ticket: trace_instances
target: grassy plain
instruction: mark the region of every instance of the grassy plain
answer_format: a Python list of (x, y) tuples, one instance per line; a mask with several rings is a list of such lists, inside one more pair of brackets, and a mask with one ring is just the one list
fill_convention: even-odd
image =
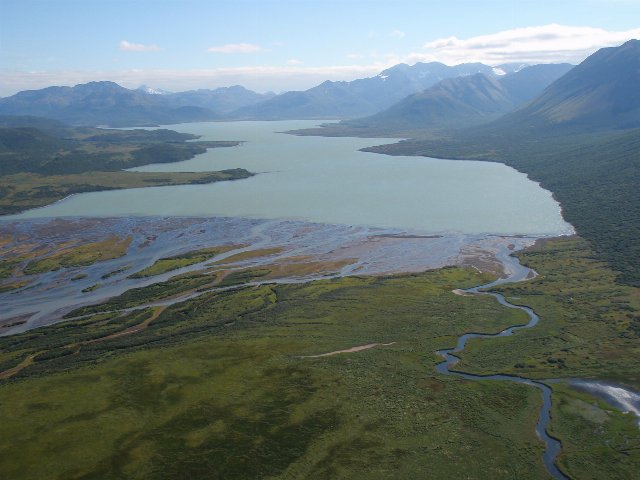
[[(454, 345), (457, 336), (467, 331), (492, 332), (526, 321), (522, 312), (501, 307), (491, 297), (454, 295), (453, 290), (487, 282), (488, 275), (452, 267), (420, 274), (385, 277), (350, 277), (299, 284), (268, 284), (252, 287), (242, 285), (256, 279), (278, 278), (280, 264), (232, 271), (195, 272), (127, 292), (105, 303), (71, 312), (88, 316), (0, 340), (0, 477), (16, 479), (55, 478), (376, 478), (548, 478), (541, 461), (542, 445), (533, 432), (541, 400), (538, 390), (505, 382), (471, 381), (436, 374), (436, 350)], [(500, 288), (510, 302), (531, 305), (542, 317), (538, 326), (511, 337), (469, 342), (459, 368), (478, 373), (509, 373), (537, 378), (590, 378), (614, 380), (638, 389), (638, 350), (640, 294), (637, 289), (615, 284), (615, 273), (596, 259), (585, 241), (577, 237), (549, 241), (518, 255), (541, 274), (536, 279)], [(553, 383), (554, 401), (550, 431), (564, 442), (559, 465), (571, 478), (602, 479), (632, 478), (640, 468), (640, 433), (634, 419), (563, 383)], [(200, 290), (201, 295), (169, 306), (121, 310)], [(364, 351), (319, 358), (302, 358), (371, 343), (392, 343)], [(238, 287), (223, 291), (205, 291), (216, 285)], [(329, 266), (319, 262), (310, 264), (322, 272)], [(306, 273), (312, 267), (298, 258)]]
[(66, 268), (78, 266), (87, 266), (100, 261), (104, 261), (121, 257), (125, 255), (133, 237), (122, 238), (115, 236), (110, 236), (104, 240), (96, 242), (85, 243), (81, 245), (63, 248), (40, 259), (36, 259), (29, 262), (24, 269), (24, 274), (35, 274), (57, 270), (61, 268)]
[[(640, 390), (640, 289), (617, 284), (615, 272), (598, 260), (585, 240), (575, 237), (544, 243), (518, 255), (521, 261), (541, 274), (531, 281), (500, 287), (501, 291), (510, 302), (532, 306), (542, 319), (534, 329), (521, 331), (516, 335), (485, 341), (471, 341), (461, 356), (460, 369), (477, 373), (501, 372), (536, 378), (575, 378), (608, 380)], [(562, 440), (564, 448), (559, 461), (564, 470), (581, 479), (632, 478), (640, 471), (640, 432), (633, 418), (561, 384), (552, 384), (554, 395), (552, 433)]]
[(253, 175), (242, 169), (233, 169), (224, 171), (195, 173), (185, 172), (170, 172), (164, 173), (116, 171), (108, 172), (86, 172), (75, 174), (53, 175), (45, 175), (33, 173), (22, 173), (0, 176), (0, 214), (12, 214), (33, 208), (41, 207), (55, 202), (73, 194), (117, 189), (192, 184), (204, 184), (219, 181), (242, 179)]
[[(487, 277), (474, 271), (449, 268), (424, 274), (382, 278), (356, 277), (294, 285), (268, 285), (211, 293), (168, 307), (144, 328), (129, 335), (112, 336), (150, 319), (151, 309), (121, 315), (108, 312), (2, 339), (0, 360), (6, 370), (34, 355), (33, 362), (0, 385), (0, 449), (0, 476), (18, 478), (417, 478), (427, 475), (433, 478), (546, 478), (541, 461), (542, 446), (533, 432), (540, 400), (537, 390), (498, 382), (471, 382), (435, 374), (436, 349), (453, 344), (457, 335), (468, 330), (492, 332), (523, 320), (521, 312), (501, 308), (493, 299), (455, 296), (450, 290), (487, 281)], [(375, 342), (395, 344), (356, 353), (314, 359), (301, 357)]]
[(541, 316), (541, 322), (533, 329), (519, 332), (518, 335), (496, 339), (491, 342), (471, 341), (463, 356), (462, 366), (479, 372), (500, 370), (504, 372), (525, 374), (534, 378), (572, 377), (609, 379), (640, 390), (640, 289), (617, 284), (615, 273), (607, 265), (596, 259), (587, 242), (577, 236), (552, 241), (518, 254), (521, 262), (540, 272), (540, 276), (532, 280), (498, 288), (512, 303), (529, 305)]

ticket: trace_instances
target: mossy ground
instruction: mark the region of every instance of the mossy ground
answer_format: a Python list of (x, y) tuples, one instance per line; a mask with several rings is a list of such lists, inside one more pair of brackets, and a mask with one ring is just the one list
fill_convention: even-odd
[[(248, 288), (242, 283), (278, 275), (266, 265), (225, 275), (192, 273), (127, 293), (81, 313), (93, 315), (0, 339), (0, 371), (20, 367), (0, 384), (0, 477), (21, 478), (374, 478), (549, 478), (541, 462), (543, 445), (533, 433), (541, 401), (538, 390), (506, 382), (470, 381), (436, 374), (436, 350), (452, 346), (461, 332), (494, 332), (526, 320), (522, 311), (503, 308), (492, 297), (455, 295), (451, 290), (484, 283), (490, 278), (475, 271), (451, 268), (419, 274), (384, 277), (350, 277), (299, 284), (266, 284)], [(510, 337), (473, 341), (461, 355), (460, 369), (482, 373), (512, 373), (539, 378), (593, 378), (613, 380), (638, 388), (637, 348), (638, 290), (615, 284), (615, 273), (595, 260), (583, 239), (554, 240), (519, 255), (541, 275), (533, 280), (500, 288), (511, 302), (533, 306), (540, 315), (540, 325)], [(571, 478), (632, 478), (640, 468), (640, 432), (634, 419), (563, 383), (554, 383), (551, 433), (564, 442), (559, 464)], [(146, 308), (128, 313), (116, 310), (218, 283), (237, 288), (206, 293), (163, 309)], [(319, 358), (304, 357), (377, 342), (394, 344), (358, 352)]]
[(0, 197), (0, 214), (16, 214), (29, 209), (41, 207), (51, 204), (73, 194), (88, 192), (119, 189), (159, 186), (212, 183), (218, 181), (246, 178), (251, 175), (247, 172), (207, 172), (201, 173), (179, 172), (159, 173), (118, 171), (119, 172), (93, 172), (63, 175), (43, 175), (28, 173), (0, 176), (0, 188), (4, 193)]
[(24, 268), (24, 274), (34, 274), (58, 270), (58, 269), (79, 266), (87, 266), (102, 261), (118, 258), (125, 255), (133, 237), (121, 238), (114, 236), (110, 236), (104, 240), (61, 249), (42, 258), (30, 261)]
[(207, 248), (193, 251), (165, 258), (159, 259), (150, 266), (131, 275), (130, 278), (142, 278), (161, 274), (187, 266), (193, 265), (207, 260), (208, 259), (225, 252), (240, 247), (235, 245), (223, 246)]
[[(96, 339), (143, 321), (149, 313), (143, 311), (122, 316), (106, 313), (0, 340), (5, 363), (40, 351), (38, 359), (0, 387), (0, 474), (9, 478), (361, 478), (546, 478), (541, 459), (542, 445), (533, 433), (540, 401), (538, 390), (496, 382), (473, 382), (436, 375), (434, 367), (439, 360), (434, 351), (453, 342), (463, 331), (495, 331), (522, 320), (520, 312), (502, 308), (492, 299), (455, 296), (450, 289), (482, 283), (488, 278), (471, 270), (445, 269), (418, 275), (383, 278), (349, 278), (298, 285), (269, 285), (208, 294), (168, 308), (145, 329), (130, 335), (80, 345), (81, 340)], [(312, 359), (300, 357), (378, 341), (397, 343), (357, 353)]]
[[(609, 267), (596, 259), (587, 242), (579, 237), (553, 240), (518, 254), (522, 262), (541, 274), (531, 281), (505, 286), (500, 289), (510, 302), (531, 306), (540, 315), (540, 322), (534, 329), (520, 331), (517, 335), (485, 341), (472, 341), (461, 355), (460, 369), (477, 373), (501, 372), (537, 378), (581, 378), (613, 381), (640, 391), (640, 289), (616, 284), (616, 274)], [(618, 478), (634, 478), (640, 470), (640, 432), (632, 415), (624, 415), (591, 396), (577, 392), (565, 385), (554, 383), (552, 433), (563, 441), (563, 452), (559, 459), (561, 467), (573, 477), (583, 479)]]

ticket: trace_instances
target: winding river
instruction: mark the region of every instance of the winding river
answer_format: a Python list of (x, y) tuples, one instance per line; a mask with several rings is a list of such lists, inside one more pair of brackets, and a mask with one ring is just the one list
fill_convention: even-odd
[(555, 461), (561, 450), (561, 442), (549, 435), (547, 429), (551, 417), (552, 391), (548, 385), (540, 381), (518, 376), (501, 374), (487, 375), (476, 375), (454, 369), (460, 358), (454, 354), (463, 352), (468, 341), (477, 338), (491, 338), (511, 336), (519, 330), (535, 327), (539, 320), (538, 315), (529, 307), (510, 303), (501, 294), (484, 290), (501, 284), (517, 282), (525, 280), (535, 273), (530, 269), (521, 265), (517, 259), (508, 255), (504, 252), (500, 252), (500, 259), (505, 267), (507, 276), (486, 284), (470, 288), (462, 291), (474, 295), (491, 295), (503, 306), (525, 312), (529, 318), (529, 323), (509, 327), (496, 334), (467, 333), (460, 336), (454, 348), (440, 350), (436, 352), (445, 360), (436, 366), (437, 372), (446, 375), (453, 375), (469, 380), (489, 380), (508, 381), (535, 387), (541, 390), (543, 397), (543, 402), (536, 427), (536, 434), (545, 444), (545, 451), (543, 455), (543, 462), (550, 475), (555, 479), (568, 480), (567, 476), (563, 474), (557, 466)]

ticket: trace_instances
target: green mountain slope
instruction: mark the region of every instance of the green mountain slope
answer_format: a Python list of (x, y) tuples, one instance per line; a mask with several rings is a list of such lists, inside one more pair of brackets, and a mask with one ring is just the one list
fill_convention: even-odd
[(640, 128), (640, 40), (631, 40), (619, 47), (604, 48), (595, 53), (550, 86), (533, 102), (505, 117), (501, 122), (502, 126), (509, 125), (513, 128), (556, 128), (561, 127), (575, 131), (620, 128)]
[(480, 74), (471, 76), (444, 80), (431, 88), (408, 97), (386, 110), (370, 117), (349, 122), (347, 124), (375, 127), (404, 128), (418, 126), (422, 127), (431, 126), (453, 126), (460, 122), (475, 123), (494, 118), (513, 107), (512, 102), (507, 93), (496, 79)]
[(343, 122), (345, 128), (390, 129), (397, 131), (411, 131), (419, 128), (438, 129), (465, 126), (489, 122), (514, 109), (538, 95), (551, 83), (573, 67), (568, 64), (552, 64), (531, 66), (499, 78), (480, 73), (473, 75), (458, 77), (444, 80), (426, 90), (409, 96), (389, 108), (369, 117)]

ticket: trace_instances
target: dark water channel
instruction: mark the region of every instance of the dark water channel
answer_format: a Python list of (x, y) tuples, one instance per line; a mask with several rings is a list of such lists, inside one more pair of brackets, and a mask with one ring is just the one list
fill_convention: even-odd
[(454, 369), (460, 359), (455, 354), (464, 350), (468, 341), (475, 338), (493, 338), (510, 336), (522, 329), (532, 328), (539, 322), (539, 317), (531, 308), (510, 303), (499, 293), (484, 291), (500, 284), (511, 283), (525, 280), (535, 274), (532, 270), (521, 265), (516, 258), (510, 256), (505, 252), (501, 252), (500, 259), (505, 267), (506, 276), (490, 283), (467, 289), (465, 292), (476, 295), (491, 295), (503, 306), (524, 311), (529, 317), (528, 323), (509, 327), (496, 334), (467, 333), (459, 337), (455, 347), (437, 351), (445, 360), (436, 366), (437, 372), (446, 375), (452, 375), (469, 380), (490, 380), (507, 381), (531, 386), (539, 389), (543, 396), (543, 402), (536, 427), (536, 434), (545, 444), (545, 451), (543, 457), (544, 465), (551, 476), (556, 479), (565, 479), (569, 478), (560, 471), (555, 462), (561, 450), (561, 445), (560, 441), (550, 436), (547, 431), (549, 422), (552, 403), (551, 397), (552, 391), (550, 387), (539, 381), (513, 375), (496, 374), (492, 375), (475, 375)]

